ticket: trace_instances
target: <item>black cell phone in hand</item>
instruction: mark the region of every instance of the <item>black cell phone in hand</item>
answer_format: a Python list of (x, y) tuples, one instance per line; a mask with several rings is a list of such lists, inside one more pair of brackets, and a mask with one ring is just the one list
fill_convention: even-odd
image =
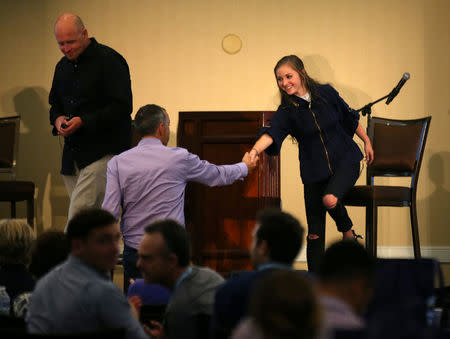
[[(72, 119), (72, 115), (70, 113), (67, 117), (66, 115), (66, 120), (69, 121)], [(65, 129), (66, 128), (69, 126), (65, 123), (63, 123), (62, 125), (61, 123), (61, 128)]]
[(140, 322), (145, 324), (149, 326), (151, 326), (150, 321), (152, 320), (161, 323), (163, 322), (164, 315), (166, 307), (166, 304), (145, 304), (141, 306), (140, 313)]

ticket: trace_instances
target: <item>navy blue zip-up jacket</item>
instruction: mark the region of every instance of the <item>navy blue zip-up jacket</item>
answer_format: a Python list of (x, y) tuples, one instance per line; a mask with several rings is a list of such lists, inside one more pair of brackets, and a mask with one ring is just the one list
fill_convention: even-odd
[(260, 130), (258, 138), (265, 133), (271, 136), (274, 143), (264, 151), (269, 155), (278, 155), (283, 141), (287, 135), (291, 135), (298, 141), (301, 178), (304, 184), (312, 183), (324, 180), (331, 176), (337, 168), (345, 167), (346, 165), (361, 161), (363, 155), (353, 139), (354, 134), (359, 122), (359, 114), (350, 108), (331, 85), (319, 85), (318, 90), (318, 95), (312, 98), (311, 103), (294, 95), (292, 99), (296, 103), (287, 105), (280, 105), (271, 122), (270, 127), (264, 127)]

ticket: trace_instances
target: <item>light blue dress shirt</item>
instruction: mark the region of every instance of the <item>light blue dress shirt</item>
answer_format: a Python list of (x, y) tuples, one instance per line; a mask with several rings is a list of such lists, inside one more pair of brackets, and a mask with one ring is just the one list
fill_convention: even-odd
[(184, 148), (164, 146), (158, 138), (143, 138), (137, 146), (112, 158), (108, 163), (106, 192), (102, 208), (108, 210), (117, 218), (121, 217), (121, 230), (124, 242), (127, 246), (137, 249), (144, 232), (144, 228), (153, 221), (165, 219), (173, 219), (185, 225), (184, 210), (185, 188), (188, 181), (193, 181), (210, 186), (228, 185), (247, 176), (248, 169), (244, 162), (231, 165), (224, 165), (218, 166), (210, 163), (189, 152)]
[(130, 305), (120, 289), (111, 281), (106, 273), (101, 273), (87, 265), (77, 257), (70, 255), (68, 259), (39, 280), (31, 296), (29, 308), (26, 317), (27, 328), (30, 333), (40, 333), (44, 334), (59, 333), (59, 334), (89, 332), (107, 328), (124, 328), (126, 332), (126, 338), (133, 339), (148, 338), (139, 322), (133, 317)]

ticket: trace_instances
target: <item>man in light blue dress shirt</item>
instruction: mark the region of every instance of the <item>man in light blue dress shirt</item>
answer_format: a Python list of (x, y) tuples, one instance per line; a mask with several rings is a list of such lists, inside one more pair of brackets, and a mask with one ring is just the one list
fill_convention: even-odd
[(244, 155), (242, 162), (236, 164), (218, 166), (203, 160), (183, 148), (175, 147), (167, 147), (170, 135), (170, 119), (164, 108), (156, 105), (147, 105), (140, 108), (135, 117), (135, 126), (137, 130), (143, 137), (137, 146), (112, 158), (108, 163), (106, 192), (102, 207), (110, 212), (117, 218), (121, 217), (121, 231), (123, 236), (124, 246), (123, 260), (126, 282), (131, 278), (141, 277), (140, 272), (136, 267), (137, 257), (137, 249), (144, 233), (144, 228), (152, 222), (169, 218), (177, 221), (181, 224), (185, 225), (184, 210), (185, 187), (188, 181), (194, 181), (210, 186), (230, 185), (234, 182), (247, 176), (248, 172), (256, 167), (257, 159), (252, 162), (248, 153)]
[(67, 236), (71, 246), (71, 253), (66, 261), (41, 278), (31, 296), (28, 312), (26, 318), (27, 326), (29, 333), (48, 334), (67, 334), (89, 332), (113, 328), (125, 328), (126, 338), (133, 339), (148, 338), (143, 328), (137, 320), (137, 312), (130, 305), (120, 289), (110, 280), (108, 272), (116, 266), (119, 250), (120, 231), (116, 219), (109, 212), (96, 208), (79, 211), (68, 223)]

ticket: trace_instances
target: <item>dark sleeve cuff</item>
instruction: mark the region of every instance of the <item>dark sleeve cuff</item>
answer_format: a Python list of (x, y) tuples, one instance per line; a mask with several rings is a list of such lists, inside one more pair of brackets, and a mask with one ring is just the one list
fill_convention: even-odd
[(275, 156), (279, 155), (281, 148), (282, 143), (284, 139), (284, 137), (282, 141), (278, 136), (274, 135), (273, 130), (269, 127), (262, 127), (258, 134), (257, 140), (258, 139), (264, 134), (268, 134), (273, 140), (273, 143), (267, 148), (265, 149), (265, 153), (270, 156)]

